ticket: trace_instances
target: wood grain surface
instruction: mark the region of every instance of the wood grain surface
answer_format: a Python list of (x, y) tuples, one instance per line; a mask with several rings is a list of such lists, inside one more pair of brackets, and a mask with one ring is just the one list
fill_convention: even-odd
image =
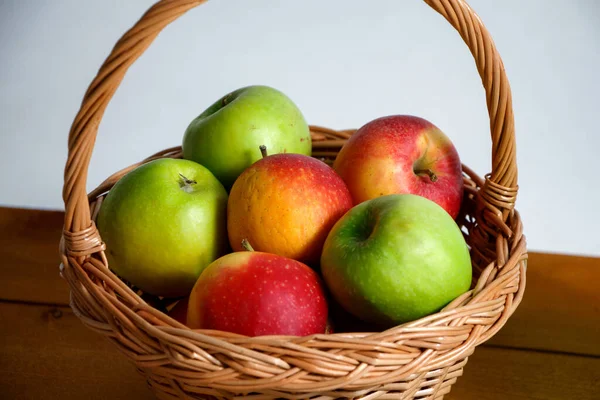
[[(152, 399), (153, 395), (147, 388), (142, 377), (128, 360), (116, 350), (108, 340), (84, 327), (68, 308), (68, 289), (58, 272), (58, 244), (63, 221), (63, 212), (7, 208), (0, 207), (0, 376), (0, 399)], [(477, 349), (465, 368), (464, 374), (453, 387), (447, 399), (482, 400), (511, 399), (600, 399), (600, 271), (600, 259), (552, 254), (530, 253), (525, 298), (517, 311), (502, 330), (488, 342)]]

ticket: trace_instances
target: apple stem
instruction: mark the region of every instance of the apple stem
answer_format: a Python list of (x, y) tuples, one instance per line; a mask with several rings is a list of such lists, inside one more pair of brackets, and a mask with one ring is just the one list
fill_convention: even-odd
[(189, 179), (183, 175), (184, 174), (179, 173), (179, 176), (183, 179), (184, 183), (190, 185), (196, 184), (198, 183), (194, 180)]
[(414, 170), (415, 174), (419, 175), (424, 174), (424, 173), (428, 175), (432, 183), (437, 181), (437, 175), (430, 169), (420, 169), (418, 170)]
[(222, 107), (226, 106), (229, 102), (230, 98), (232, 97), (233, 93), (230, 93), (228, 94), (222, 98), (221, 105)]
[(260, 145), (259, 148), (261, 152), (262, 158), (263, 158), (267, 157), (268, 153), (267, 155), (267, 147), (264, 145)]
[(245, 238), (244, 238), (241, 243), (243, 248), (247, 251), (253, 252), (254, 250), (252, 246), (250, 245), (249, 241)]

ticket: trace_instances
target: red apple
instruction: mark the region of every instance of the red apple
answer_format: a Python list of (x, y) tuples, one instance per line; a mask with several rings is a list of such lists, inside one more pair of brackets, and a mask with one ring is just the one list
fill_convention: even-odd
[(286, 335), (303, 336), (326, 332), (327, 327), (328, 309), (324, 288), (321, 279), (311, 268), (297, 261), (269, 253), (250, 251), (242, 251), (228, 254), (211, 263), (202, 273), (191, 292), (189, 300), (187, 320), (188, 326), (194, 329), (211, 329), (231, 332), (249, 336), (274, 335)]
[(346, 185), (330, 166), (314, 158), (297, 154), (275, 154), (259, 160), (244, 171), (235, 182), (230, 193), (227, 214), (229, 241), (234, 251), (241, 251), (241, 240), (246, 238), (256, 250), (275, 254), (294, 259), (314, 266), (318, 264), (322, 248), (329, 231), (338, 219), (352, 207), (352, 199)]
[(453, 144), (443, 132), (427, 120), (418, 117), (405, 115), (394, 115), (378, 118), (368, 123), (356, 131), (342, 148), (335, 161), (333, 167), (346, 183), (355, 204), (384, 195), (395, 194), (414, 194), (430, 199), (442, 207), (454, 218), (458, 216), (463, 196), (463, 184), (461, 162)]

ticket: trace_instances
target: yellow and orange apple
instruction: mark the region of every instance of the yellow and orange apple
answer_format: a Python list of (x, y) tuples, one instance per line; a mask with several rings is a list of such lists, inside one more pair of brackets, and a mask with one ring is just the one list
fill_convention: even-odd
[(335, 161), (333, 167), (346, 183), (355, 205), (388, 194), (416, 194), (435, 202), (443, 208), (454, 218), (458, 216), (463, 196), (463, 185), (461, 161), (453, 143), (443, 132), (430, 122), (422, 118), (406, 115), (393, 115), (376, 119), (366, 124), (356, 131), (342, 148)]
[(230, 193), (227, 212), (228, 233), (230, 244), (234, 251), (242, 250), (242, 240), (247, 239), (257, 251), (272, 253), (300, 261), (313, 266), (318, 264), (323, 244), (330, 229), (341, 216), (352, 207), (352, 200), (346, 185), (333, 169), (323, 162), (308, 156), (296, 154), (274, 154), (259, 160), (244, 171), (235, 182)]

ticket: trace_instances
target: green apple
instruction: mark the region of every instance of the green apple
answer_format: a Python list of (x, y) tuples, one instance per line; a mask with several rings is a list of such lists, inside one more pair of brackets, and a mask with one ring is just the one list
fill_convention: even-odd
[(133, 170), (120, 179), (108, 193), (101, 207), (97, 220), (98, 229), (107, 248), (106, 253), (110, 268), (118, 275), (147, 293), (169, 297), (181, 296), (189, 293), (203, 269), (227, 251), (226, 217), (227, 194), (221, 183), (203, 166), (188, 160), (174, 159), (159, 159), (143, 165)]
[(325, 280), (333, 296), (347, 311), (364, 320), (386, 326), (396, 325), (423, 317), (437, 311), (470, 288), (472, 272), (468, 247), (458, 226), (449, 214), (438, 204), (421, 196), (410, 194), (392, 194), (366, 201), (355, 206), (334, 225), (326, 240), (321, 259), (321, 269)]
[(224, 96), (213, 104), (190, 123), (184, 135), (182, 146), (184, 158), (204, 165), (229, 189), (243, 170), (262, 157), (258, 147), (264, 144), (270, 154), (283, 153), (293, 153), (311, 155), (312, 144), (308, 126), (300, 110), (285, 94), (271, 87), (258, 85), (241, 88)]

